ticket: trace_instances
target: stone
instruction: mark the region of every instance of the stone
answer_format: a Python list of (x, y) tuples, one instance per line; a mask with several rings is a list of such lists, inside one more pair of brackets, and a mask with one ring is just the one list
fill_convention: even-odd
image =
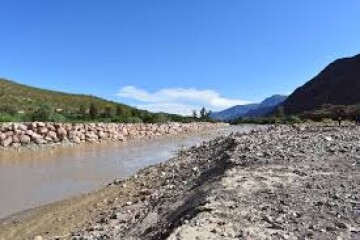
[(12, 137), (10, 136), (8, 137), (2, 141), (1, 146), (6, 147), (8, 147), (13, 141)]
[(62, 140), (66, 138), (67, 136), (67, 132), (63, 127), (59, 127), (57, 130), (57, 132), (58, 138)]
[(75, 131), (72, 130), (68, 132), (68, 138), (70, 139), (74, 139), (76, 136), (76, 131)]
[(31, 140), (30, 136), (25, 135), (22, 135), (19, 137), (21, 144), (25, 144), (23, 145), (28, 144), (32, 141)]
[(19, 124), (18, 127), (18, 129), (22, 131), (25, 131), (29, 128), (24, 124)]
[(77, 144), (80, 144), (81, 143), (81, 139), (80, 138), (75, 136), (73, 139), (73, 142)]
[(46, 142), (44, 139), (40, 138), (35, 138), (33, 139), (36, 144), (45, 144)]
[(27, 134), (25, 135), (31, 136), (35, 133), (34, 132), (33, 130), (28, 130), (24, 132)]
[(2, 133), (0, 133), (0, 141), (4, 140), (5, 138), (6, 140), (6, 135)]
[(41, 127), (38, 129), (38, 133), (42, 134), (46, 134), (48, 132), (48, 128), (46, 127)]
[(57, 135), (55, 131), (49, 131), (47, 134), (47, 136), (53, 139), (57, 139)]
[(13, 135), (12, 137), (13, 139), (13, 143), (20, 143), (20, 140), (18, 136), (17, 135)]
[(38, 122), (37, 125), (37, 127), (45, 127), (46, 125), (46, 124), (42, 122)]
[(36, 236), (35, 235), (34, 240), (43, 240), (42, 236)]
[(128, 131), (126, 127), (123, 127), (122, 130), (123, 135), (126, 136), (128, 135)]

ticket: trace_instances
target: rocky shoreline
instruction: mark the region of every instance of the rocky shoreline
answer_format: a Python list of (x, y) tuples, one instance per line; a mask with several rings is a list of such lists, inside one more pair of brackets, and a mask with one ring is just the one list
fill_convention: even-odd
[(143, 124), (127, 124), (105, 123), (63, 123), (41, 122), (31, 122), (27, 123), (6, 123), (0, 124), (0, 150), (27, 148), (36, 149), (43, 147), (88, 143), (95, 143), (105, 141), (125, 141), (128, 139), (152, 138), (157, 136), (172, 135), (183, 133), (195, 132), (214, 129), (228, 126), (228, 124), (220, 123), (209, 123), (205, 122), (183, 123)]
[[(360, 127), (345, 127), (301, 126), (271, 126), (246, 133), (238, 133), (218, 138), (179, 152), (178, 156), (162, 164), (145, 168), (127, 180), (116, 180), (102, 191), (51, 207), (44, 212), (38, 211), (20, 219), (15, 218), (0, 224), (0, 239), (33, 239), (38, 234), (44, 239), (55, 239), (62, 235), (66, 239), (168, 239), (172, 240), (207, 239), (332, 239), (340, 240), (360, 239)], [(69, 202), (78, 204), (76, 209), (70, 209)]]

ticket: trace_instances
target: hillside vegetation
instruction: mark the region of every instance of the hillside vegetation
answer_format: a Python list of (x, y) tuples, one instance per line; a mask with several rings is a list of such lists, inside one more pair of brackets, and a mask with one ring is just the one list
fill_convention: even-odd
[(140, 110), (126, 105), (93, 96), (78, 94), (72, 94), (42, 89), (24, 85), (5, 79), (0, 78), (0, 122), (13, 121), (92, 121), (115, 122), (162, 122), (173, 121), (182, 122), (197, 121), (197, 118), (185, 117), (173, 114), (159, 113), (152, 113), (144, 110)]

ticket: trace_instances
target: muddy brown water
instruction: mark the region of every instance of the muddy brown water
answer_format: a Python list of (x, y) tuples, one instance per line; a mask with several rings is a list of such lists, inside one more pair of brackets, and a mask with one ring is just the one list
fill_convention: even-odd
[(251, 130), (251, 125), (241, 127), (234, 127), (184, 135), (160, 137), (155, 139), (133, 140), (121, 143), (86, 144), (70, 147), (62, 147), (35, 151), (13, 152), (0, 152), (0, 219), (20, 211), (32, 208), (63, 199), (79, 194), (89, 192), (102, 187), (116, 178), (126, 178), (144, 167), (165, 161), (174, 156), (177, 150), (194, 145), (221, 135), (226, 135), (232, 132)]

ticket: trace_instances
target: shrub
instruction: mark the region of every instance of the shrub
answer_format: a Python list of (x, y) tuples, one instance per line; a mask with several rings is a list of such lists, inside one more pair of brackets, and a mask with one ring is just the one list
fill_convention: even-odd
[(32, 121), (50, 121), (52, 117), (53, 113), (54, 114), (53, 110), (51, 106), (47, 104), (42, 104), (39, 109), (32, 114)]
[(14, 116), (15, 115), (18, 113), (18, 110), (16, 109), (17, 108), (9, 105), (2, 105), (4, 106), (0, 106), (0, 114), (6, 114)]
[(93, 103), (91, 103), (89, 111), (90, 118), (92, 119), (96, 119), (98, 116), (99, 115), (97, 106)]
[(10, 114), (5, 114), (1, 113), (0, 116), (0, 122), (11, 122), (15, 121), (14, 116), (8, 115)]

